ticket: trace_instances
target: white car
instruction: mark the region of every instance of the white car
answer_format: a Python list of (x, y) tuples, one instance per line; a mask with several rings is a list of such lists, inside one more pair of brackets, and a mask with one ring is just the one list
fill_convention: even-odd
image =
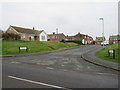
[(110, 45), (109, 44), (109, 42), (107, 41), (103, 41), (105, 42), (101, 42), (101, 46), (105, 45), (104, 46)]

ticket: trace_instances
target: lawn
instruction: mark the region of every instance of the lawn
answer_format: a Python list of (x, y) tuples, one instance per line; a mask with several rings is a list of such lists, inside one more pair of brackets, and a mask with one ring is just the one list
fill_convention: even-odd
[[(74, 43), (67, 43), (55, 42), (51, 42), (37, 41), (23, 41), (19, 40), (21, 41), (11, 40), (3, 40), (2, 43), (2, 55), (13, 55), (20, 54), (33, 53), (41, 52), (48, 51), (56, 50), (61, 49), (72, 47), (79, 46), (78, 44)], [(24, 47), (25, 46), (29, 48), (28, 52), (24, 51), (26, 50), (21, 50), (21, 51), (19, 54), (19, 47)]]
[(2, 40), (0, 40), (0, 54), (2, 54)]
[[(115, 44), (107, 46), (99, 51), (97, 53), (96, 51), (96, 56), (103, 59), (108, 60), (112, 62), (120, 63), (120, 42), (119, 44)], [(111, 53), (109, 57), (108, 55), (108, 49), (115, 49), (115, 59), (113, 59), (113, 55)]]

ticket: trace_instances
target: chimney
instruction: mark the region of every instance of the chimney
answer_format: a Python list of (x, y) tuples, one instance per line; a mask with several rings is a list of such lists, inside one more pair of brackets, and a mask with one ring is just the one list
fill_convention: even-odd
[(56, 28), (56, 34), (58, 34), (58, 28)]
[(52, 33), (55, 34), (55, 32)]
[(35, 27), (33, 27), (33, 30), (35, 30)]
[(80, 34), (80, 32), (77, 33)]

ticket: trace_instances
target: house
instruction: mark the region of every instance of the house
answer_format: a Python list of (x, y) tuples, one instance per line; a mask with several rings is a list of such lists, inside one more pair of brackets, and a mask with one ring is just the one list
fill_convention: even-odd
[(4, 33), (1, 29), (0, 31), (0, 40), (2, 40), (2, 34)]
[(6, 33), (11, 33), (20, 35), (20, 39), (22, 40), (29, 41), (47, 41), (47, 35), (44, 30), (38, 31), (39, 30), (35, 30), (34, 26), (33, 29), (24, 28), (22, 27), (11, 26), (7, 29)]
[(106, 38), (104, 37), (96, 37), (95, 42), (96, 45), (102, 45), (100, 44), (106, 40)]
[(82, 41), (84, 45), (85, 44), (92, 44), (94, 40), (93, 39), (91, 36), (85, 35)]
[(90, 36), (82, 34), (79, 32), (77, 32), (79, 33), (73, 36), (66, 36), (64, 40), (67, 41), (80, 41), (84, 44), (91, 44), (93, 42), (93, 38)]
[(53, 34), (48, 34), (48, 41), (57, 42), (58, 42), (62, 41), (65, 37), (66, 36), (62, 33), (57, 33), (56, 35), (54, 31)]
[(111, 44), (120, 43), (120, 35), (113, 35), (109, 37), (109, 44)]

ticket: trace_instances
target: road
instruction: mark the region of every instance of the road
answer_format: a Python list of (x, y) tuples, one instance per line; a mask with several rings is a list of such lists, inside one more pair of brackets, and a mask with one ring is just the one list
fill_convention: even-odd
[(86, 52), (95, 50), (99, 48), (100, 50), (101, 46), (98, 46), (92, 45), (90, 46), (83, 46), (68, 50), (65, 50), (47, 54), (39, 55), (28, 56), (16, 57), (4, 57), (2, 61), (3, 61), (3, 66), (2, 64), (3, 70), (3, 76), (2, 74), (3, 80), (3, 88), (59, 88), (64, 89), (83, 88), (118, 88), (118, 72), (113, 70), (95, 65), (87, 62), (81, 58), (81, 54), (85, 53)]

